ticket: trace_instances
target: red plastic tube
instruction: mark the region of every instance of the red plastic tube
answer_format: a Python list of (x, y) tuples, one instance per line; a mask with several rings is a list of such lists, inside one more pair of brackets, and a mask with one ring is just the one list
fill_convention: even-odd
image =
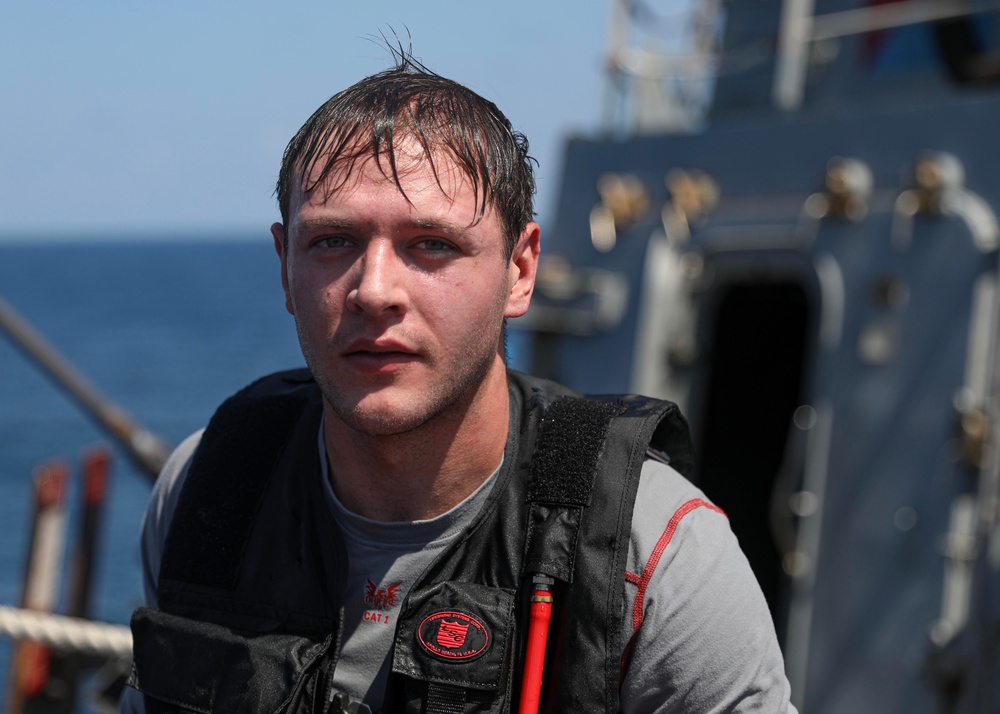
[(530, 616), (520, 703), (519, 714), (537, 714), (539, 707), (549, 626), (552, 610), (552, 595), (548, 584), (535, 582), (530, 601)]

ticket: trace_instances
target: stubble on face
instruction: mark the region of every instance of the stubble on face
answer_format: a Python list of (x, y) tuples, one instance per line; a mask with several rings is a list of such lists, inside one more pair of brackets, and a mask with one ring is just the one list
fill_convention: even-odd
[(311, 341), (297, 318), (297, 331), (304, 356), (326, 402), (340, 421), (353, 431), (370, 436), (399, 435), (415, 431), (432, 421), (444, 423), (461, 421), (497, 359), (502, 326), (485, 332), (482, 340), (472, 344), (466, 344), (454, 358), (444, 374), (436, 358), (428, 357), (426, 361), (427, 367), (439, 375), (439, 379), (428, 384), (419, 399), (401, 400), (390, 409), (372, 407), (347, 392), (322, 366), (322, 360), (316, 354)]

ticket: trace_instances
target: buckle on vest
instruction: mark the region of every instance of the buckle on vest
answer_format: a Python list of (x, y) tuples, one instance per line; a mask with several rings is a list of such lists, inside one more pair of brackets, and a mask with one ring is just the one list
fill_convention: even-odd
[(351, 702), (349, 695), (344, 692), (337, 692), (332, 697), (331, 702), (331, 708), (328, 710), (330, 714), (372, 714), (372, 710), (368, 705), (358, 702)]

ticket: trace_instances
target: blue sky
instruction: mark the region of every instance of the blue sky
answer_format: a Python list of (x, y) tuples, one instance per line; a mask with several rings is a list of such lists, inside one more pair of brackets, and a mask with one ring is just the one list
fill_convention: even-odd
[(464, 83), (496, 102), (532, 143), (532, 153), (540, 161), (538, 211), (544, 225), (555, 199), (564, 141), (570, 133), (595, 131), (599, 125), (603, 85), (601, 68), (611, 3), (606, 0), (572, 0), (485, 2), (380, 2), (224, 0), (0, 0), (0, 239), (37, 234), (139, 236), (150, 233), (200, 235), (265, 232), (276, 215), (272, 189), (283, 145), (314, 109), (333, 93), (391, 63), (387, 51), (370, 37), (391, 27), (412, 34), (414, 54), (432, 69)]

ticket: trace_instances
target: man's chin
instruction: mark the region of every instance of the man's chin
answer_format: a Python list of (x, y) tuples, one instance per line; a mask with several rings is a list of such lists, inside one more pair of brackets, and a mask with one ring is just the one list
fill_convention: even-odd
[(353, 414), (341, 415), (341, 421), (353, 431), (362, 434), (372, 437), (385, 437), (398, 436), (413, 432), (424, 424), (427, 420), (407, 418), (403, 415), (378, 413), (374, 414), (365, 413)]
[(320, 384), (328, 409), (348, 428), (362, 434), (373, 436), (390, 436), (407, 434), (433, 423), (447, 430), (458, 428), (485, 377), (478, 372), (470, 371), (461, 379), (444, 382), (429, 379), (400, 381), (375, 388), (350, 385), (354, 388), (328, 383), (326, 388)]
[(425, 410), (414, 408), (407, 409), (403, 404), (404, 400), (395, 400), (366, 400), (350, 403), (328, 401), (337, 419), (353, 431), (370, 436), (390, 436), (406, 434), (419, 428), (430, 419)]

